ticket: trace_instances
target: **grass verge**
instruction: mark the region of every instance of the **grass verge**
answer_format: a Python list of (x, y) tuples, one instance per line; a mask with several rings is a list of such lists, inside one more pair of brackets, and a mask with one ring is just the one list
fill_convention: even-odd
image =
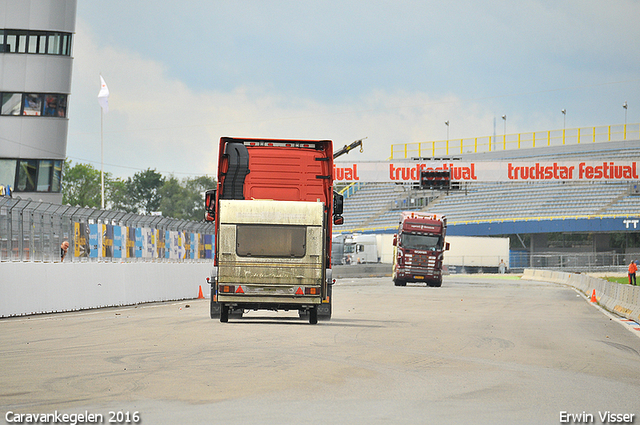
[(622, 277), (614, 277), (606, 276), (602, 278), (610, 282), (613, 282), (621, 284), (629, 284), (628, 276)]

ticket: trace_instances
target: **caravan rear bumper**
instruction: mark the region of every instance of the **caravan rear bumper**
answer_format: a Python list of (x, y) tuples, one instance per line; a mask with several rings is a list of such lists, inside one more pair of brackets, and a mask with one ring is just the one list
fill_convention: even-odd
[(319, 304), (322, 302), (321, 287), (313, 285), (290, 285), (228, 284), (219, 284), (217, 289), (217, 301), (221, 303), (252, 303), (285, 304), (297, 305), (308, 304)]

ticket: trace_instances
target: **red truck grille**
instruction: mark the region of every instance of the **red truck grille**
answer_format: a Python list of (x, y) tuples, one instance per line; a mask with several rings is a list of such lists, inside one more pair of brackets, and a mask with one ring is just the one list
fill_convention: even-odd
[(423, 254), (414, 254), (412, 255), (407, 255), (405, 258), (405, 265), (410, 268), (424, 268), (433, 269), (436, 265), (437, 257), (433, 255)]

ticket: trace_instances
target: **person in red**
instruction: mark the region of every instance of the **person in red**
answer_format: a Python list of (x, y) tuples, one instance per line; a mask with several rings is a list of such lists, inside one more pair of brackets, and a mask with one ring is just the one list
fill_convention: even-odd
[(631, 261), (628, 268), (629, 282), (630, 285), (632, 285), (636, 286), (636, 271), (638, 270), (636, 261)]

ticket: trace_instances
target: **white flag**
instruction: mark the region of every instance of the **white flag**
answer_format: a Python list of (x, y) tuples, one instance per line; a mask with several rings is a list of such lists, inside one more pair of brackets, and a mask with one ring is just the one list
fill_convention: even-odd
[(103, 77), (100, 74), (101, 86), (98, 96), (98, 101), (101, 107), (106, 114), (108, 111), (108, 104), (109, 90)]

